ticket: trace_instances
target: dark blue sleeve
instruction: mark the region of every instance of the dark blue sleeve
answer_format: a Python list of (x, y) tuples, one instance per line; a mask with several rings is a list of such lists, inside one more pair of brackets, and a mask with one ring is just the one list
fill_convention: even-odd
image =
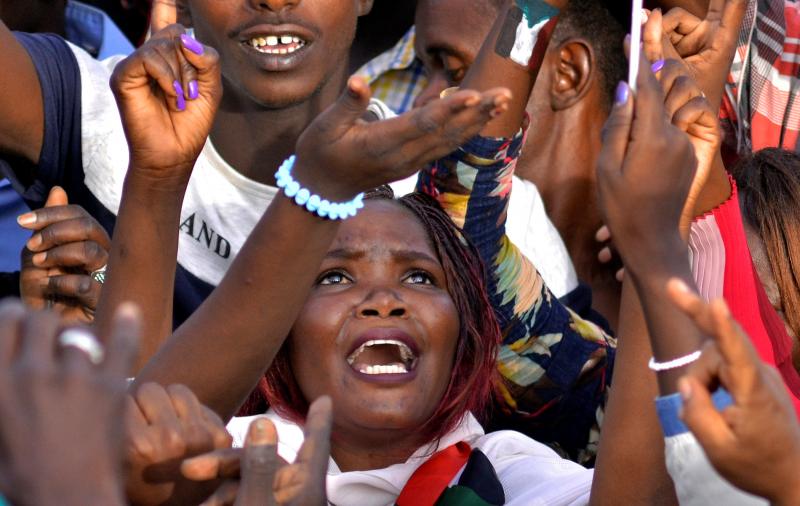
[(40, 82), (44, 111), (44, 132), (42, 148), (38, 164), (34, 166), (16, 159), (0, 158), (0, 172), (10, 180), (15, 189), (33, 209), (42, 207), (51, 188), (56, 185), (64, 187), (70, 195), (85, 191), (83, 184), (84, 177), (81, 153), (81, 81), (78, 63), (72, 51), (62, 38), (49, 34), (31, 34), (16, 32), (15, 36), (28, 52), (36, 69)]

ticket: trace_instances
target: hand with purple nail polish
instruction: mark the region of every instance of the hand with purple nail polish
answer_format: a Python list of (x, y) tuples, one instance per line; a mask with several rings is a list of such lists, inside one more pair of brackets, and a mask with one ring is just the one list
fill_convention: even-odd
[(146, 176), (149, 181), (156, 179), (160, 187), (180, 191), (187, 183), (196, 159), (206, 142), (222, 94), (218, 54), (214, 49), (206, 47), (186, 33), (181, 25), (171, 25), (157, 33), (133, 54), (118, 64), (111, 79), (112, 88), (119, 107), (130, 151), (132, 173)]
[(652, 272), (674, 261), (676, 251), (687, 251), (680, 234), (681, 217), (694, 176), (697, 163), (693, 147), (686, 135), (668, 121), (661, 87), (643, 54), (636, 95), (629, 94), (626, 83), (621, 83), (616, 96), (616, 103), (604, 128), (603, 145), (597, 164), (597, 176), (601, 210), (609, 231), (603, 238), (613, 237), (615, 246), (623, 261), (627, 274), (640, 275)]

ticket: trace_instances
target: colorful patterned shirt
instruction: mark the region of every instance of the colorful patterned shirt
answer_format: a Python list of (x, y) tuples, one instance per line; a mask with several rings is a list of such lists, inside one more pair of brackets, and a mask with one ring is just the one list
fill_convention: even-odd
[(416, 56), (414, 51), (415, 33), (415, 28), (413, 25), (394, 47), (366, 63), (354, 74), (365, 78), (370, 85), (373, 97), (388, 105), (396, 114), (401, 114), (411, 109), (414, 101), (427, 84), (427, 80), (422, 63)]
[(475, 138), (457, 151), (427, 168), (420, 175), (419, 190), (435, 197), (478, 250), (487, 269), (487, 285), (491, 301), (505, 336), (498, 357), (498, 367), (504, 379), (502, 390), (504, 401), (492, 421), (492, 428), (511, 428), (527, 434), (537, 440), (551, 444), (579, 462), (590, 462), (595, 453), (602, 410), (610, 382), (616, 341), (594, 324), (582, 319), (552, 295), (534, 266), (507, 237), (505, 225), (513, 172), (523, 144), (521, 133), (511, 139)]
[(725, 141), (726, 147), (742, 155), (768, 147), (780, 147), (792, 150), (800, 149), (800, 104), (798, 100), (800, 88), (800, 4), (794, 0), (750, 0), (740, 33), (738, 46), (725, 89), (721, 114), (722, 124), (726, 134)]

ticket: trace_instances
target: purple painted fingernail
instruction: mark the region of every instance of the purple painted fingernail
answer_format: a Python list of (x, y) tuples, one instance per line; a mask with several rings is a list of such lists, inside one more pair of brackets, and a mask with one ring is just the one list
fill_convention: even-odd
[(657, 73), (662, 70), (665, 64), (665, 60), (664, 59), (660, 59), (656, 61), (651, 65), (651, 69), (654, 74)]
[(619, 84), (616, 90), (615, 97), (615, 104), (618, 106), (624, 105), (628, 101), (629, 95), (629, 85), (623, 81), (619, 83)]
[(189, 35), (184, 33), (180, 35), (181, 41), (185, 48), (194, 53), (201, 56), (204, 52), (204, 46), (195, 39)]
[(199, 97), (199, 93), (198, 82), (195, 80), (191, 80), (188, 85), (188, 91), (189, 99), (193, 100), (198, 98)]
[(185, 110), (186, 105), (183, 88), (180, 82), (176, 80), (173, 84), (174, 89), (177, 95), (176, 104), (177, 110), (181, 111)]

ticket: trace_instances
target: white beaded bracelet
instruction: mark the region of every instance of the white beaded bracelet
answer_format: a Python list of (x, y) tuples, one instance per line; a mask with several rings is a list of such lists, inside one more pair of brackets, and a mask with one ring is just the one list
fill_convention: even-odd
[(665, 362), (656, 362), (655, 358), (652, 356), (647, 367), (656, 372), (660, 372), (680, 368), (690, 364), (698, 360), (703, 352), (700, 351), (696, 351), (688, 355)]
[(291, 173), (296, 159), (294, 154), (283, 162), (275, 175), (277, 186), (283, 190), (284, 194), (298, 205), (322, 218), (333, 220), (343, 220), (350, 217), (354, 217), (360, 209), (364, 207), (363, 201), (364, 193), (360, 194), (350, 201), (341, 203), (331, 202), (315, 194), (303, 187), (292, 177)]

